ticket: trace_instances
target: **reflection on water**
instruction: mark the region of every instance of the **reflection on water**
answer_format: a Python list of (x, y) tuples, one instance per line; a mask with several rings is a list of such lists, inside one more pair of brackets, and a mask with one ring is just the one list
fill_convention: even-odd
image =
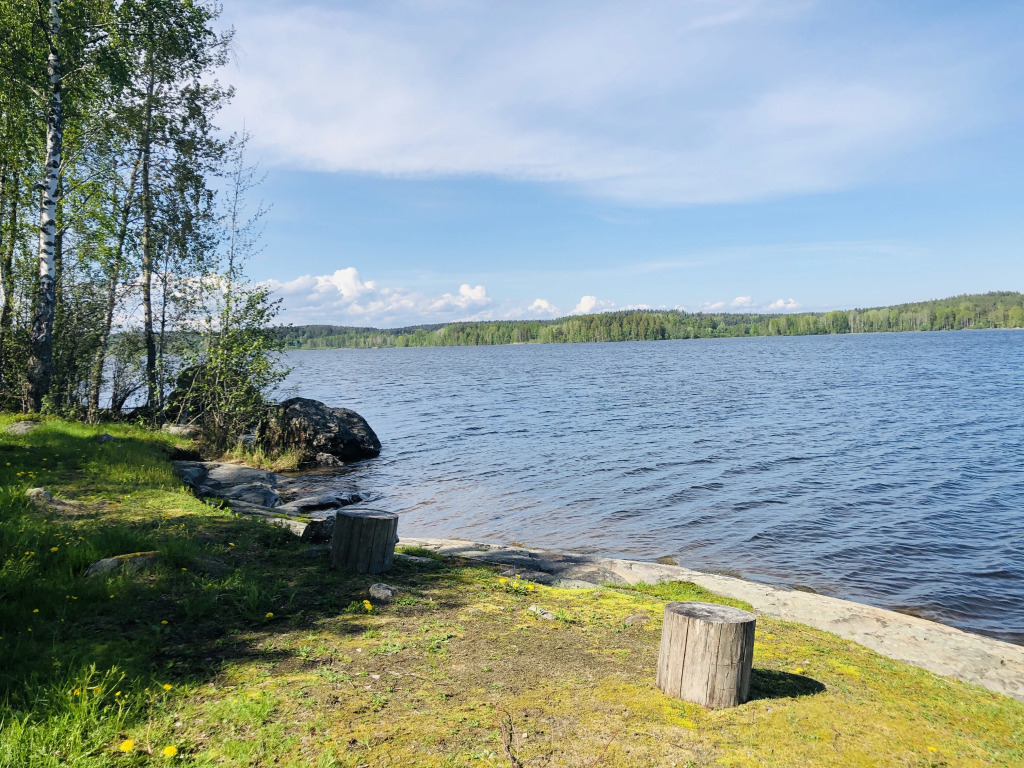
[(452, 536), (644, 558), (673, 556), (686, 567), (731, 572), (915, 613), (1024, 644), (1024, 332), (995, 331), (574, 345), (289, 352), (290, 392), (357, 410), (367, 418), (385, 446), (380, 458), (334, 472), (333, 484), (379, 494), (379, 505), (400, 513), (404, 535)]

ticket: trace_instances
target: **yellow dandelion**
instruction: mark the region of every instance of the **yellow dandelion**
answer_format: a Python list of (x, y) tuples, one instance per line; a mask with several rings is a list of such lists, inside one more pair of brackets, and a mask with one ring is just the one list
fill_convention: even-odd
[(535, 590), (535, 586), (533, 584), (529, 584), (526, 588), (530, 591), (534, 591)]
[(33, 613), (39, 613), (39, 609), (38, 608), (33, 610)]
[(505, 584), (508, 580), (507, 578), (503, 577), (502, 577), (498, 579), (500, 585), (501, 584)]
[(515, 573), (515, 579), (520, 579), (521, 577), (521, 575), (517, 573), (516, 575)]
[(167, 683), (162, 686), (163, 690), (167, 691), (171, 690), (173, 686), (171, 684)]
[(233, 547), (236, 545), (232, 542), (230, 542), (229, 541), (228, 546)]
[(937, 752), (938, 750), (937, 748), (933, 746), (929, 746), (928, 749), (928, 751), (933, 752)]
[(178, 749), (174, 746), (167, 746), (163, 748), (162, 753), (165, 757), (175, 757), (178, 753)]
[(52, 552), (56, 552), (59, 551), (59, 547), (58, 546), (54, 546), (50, 548), (51, 553)]
[(803, 674), (804, 670), (804, 669), (799, 667), (795, 669), (795, 673), (798, 674)]
[(163, 625), (167, 625), (168, 623), (168, 621), (166, 620), (162, 620), (161, 623)]
[(74, 697), (75, 696), (79, 696), (81, 694), (81, 690), (80, 688), (76, 688), (73, 692)]
[(268, 612), (265, 614), (265, 618), (269, 619), (274, 617), (274, 616), (273, 612)]
[(121, 691), (116, 691), (114, 695), (116, 697), (120, 697), (121, 695)]
[(126, 753), (132, 751), (135, 745), (134, 741), (130, 739), (122, 741), (119, 746), (119, 750)]

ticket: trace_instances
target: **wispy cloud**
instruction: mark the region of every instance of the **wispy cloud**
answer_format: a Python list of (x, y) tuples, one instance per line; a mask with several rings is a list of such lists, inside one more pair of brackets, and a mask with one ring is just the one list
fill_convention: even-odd
[(473, 0), (454, 3), (388, 2), (323, 6), (228, 0), (228, 18), (238, 26), (239, 64), (231, 78), (239, 89), (229, 119), (256, 126), (256, 143), (269, 163), (300, 169), (408, 176), (480, 174), (569, 185), (587, 194), (642, 204), (664, 205), (735, 201), (842, 188), (886, 173), (897, 153), (927, 145), (957, 131), (968, 114), (964, 62), (951, 52), (940, 32), (919, 31), (917, 40), (872, 39), (828, 25), (828, 10), (806, 2), (758, 2), (750, 0), (651, 4), (641, 13), (629, 4), (596, 0), (564, 0), (548, 3), (495, 3)]

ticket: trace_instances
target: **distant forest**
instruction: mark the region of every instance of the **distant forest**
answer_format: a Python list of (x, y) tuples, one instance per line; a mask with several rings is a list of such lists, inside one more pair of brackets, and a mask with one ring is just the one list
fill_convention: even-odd
[(384, 329), (321, 325), (288, 326), (278, 329), (285, 346), (290, 349), (368, 348), (399, 347), (500, 345), (527, 343), (562, 343), (636, 341), (755, 336), (780, 336), (1008, 328), (1024, 328), (1024, 294), (1012, 292), (992, 292), (888, 307), (793, 314), (693, 313), (671, 310), (633, 310), (541, 320), (466, 322)]

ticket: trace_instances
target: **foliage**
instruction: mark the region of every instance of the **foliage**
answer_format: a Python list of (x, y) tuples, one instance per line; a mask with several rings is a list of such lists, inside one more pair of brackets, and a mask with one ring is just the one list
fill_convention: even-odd
[(665, 310), (624, 311), (549, 320), (473, 322), (418, 326), (387, 330), (316, 325), (282, 327), (277, 330), (287, 349), (495, 345), (494, 344), (636, 341), (754, 336), (816, 335), (823, 334), (973, 329), (1024, 328), (1024, 293), (990, 293), (881, 308), (794, 314), (691, 313)]
[(279, 301), (272, 299), (266, 289), (249, 283), (244, 276), (244, 264), (257, 250), (260, 222), (266, 211), (260, 204), (251, 215), (246, 213), (246, 196), (262, 182), (255, 166), (246, 165), (245, 152), (248, 136), (244, 133), (231, 147), (232, 161), (224, 222), (228, 233), (220, 271), (217, 276), (211, 302), (206, 308), (202, 337), (194, 355), (186, 352), (184, 357), (193, 372), (187, 397), (198, 403), (198, 423), (202, 426), (204, 437), (214, 450), (223, 451), (239, 440), (240, 435), (255, 428), (266, 413), (265, 394), (277, 386), (287, 373), (277, 362), (276, 353), (281, 350), (280, 340), (271, 327), (279, 309)]
[[(196, 326), (197, 308), (210, 301), (220, 244), (220, 223), (213, 181), (229, 160), (227, 143), (216, 137), (213, 118), (232, 93), (212, 75), (226, 60), (231, 34), (214, 29), (221, 7), (209, 0), (0, 0), (0, 406), (100, 419), (102, 396), (114, 416), (142, 394), (149, 403), (148, 418), (159, 422), (164, 398), (183, 356), (174, 343)], [(57, 172), (55, 196), (45, 196), (55, 208), (55, 235), (41, 238), (40, 184), (48, 179), (48, 168)], [(40, 276), (43, 240), (54, 278)], [(60, 162), (47, 164), (56, 140)]]

